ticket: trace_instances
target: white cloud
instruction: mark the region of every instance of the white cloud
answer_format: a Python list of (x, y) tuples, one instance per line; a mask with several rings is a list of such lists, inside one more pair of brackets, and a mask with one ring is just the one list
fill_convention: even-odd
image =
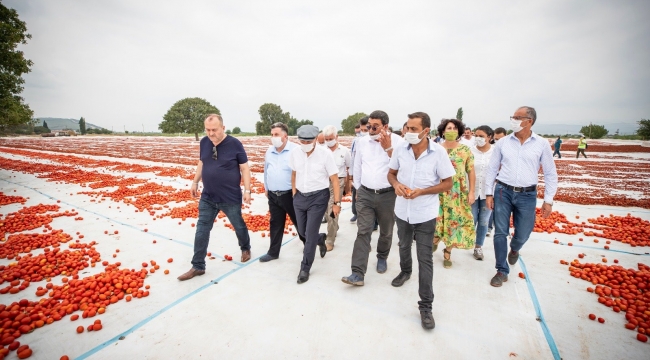
[(340, 127), (340, 120), (357, 111), (386, 110), (395, 124), (401, 124), (408, 112), (425, 111), (434, 119), (454, 116), (458, 107), (463, 106), (466, 120), (471, 126), (502, 123), (520, 105), (536, 106), (541, 121), (548, 123), (631, 122), (650, 117), (650, 50), (646, 42), (650, 35), (650, 25), (645, 18), (650, 9), (648, 1), (570, 1), (566, 2), (458, 1), (443, 4), (424, 1), (335, 1), (310, 3), (299, 1), (253, 1), (231, 2), (197, 1), (4, 1), (5, 6), (16, 8), (34, 38), (22, 49), (34, 63), (33, 72), (26, 76), (25, 98), (38, 116), (86, 118), (89, 122), (107, 127), (154, 130), (169, 107), (180, 98), (199, 96), (221, 109), (228, 127), (238, 126), (252, 131), (258, 118), (257, 110), (264, 102), (274, 102), (299, 119), (311, 119), (321, 127), (330, 123)]

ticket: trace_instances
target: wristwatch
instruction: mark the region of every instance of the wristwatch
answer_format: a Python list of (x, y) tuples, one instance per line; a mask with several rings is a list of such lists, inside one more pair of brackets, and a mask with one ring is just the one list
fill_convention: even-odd
[(336, 205), (340, 207), (341, 205), (341, 201), (337, 201), (339, 202), (334, 202), (333, 205)]
[(391, 147), (390, 147), (386, 149), (385, 148), (385, 152), (387, 152), (393, 149), (392, 145)]

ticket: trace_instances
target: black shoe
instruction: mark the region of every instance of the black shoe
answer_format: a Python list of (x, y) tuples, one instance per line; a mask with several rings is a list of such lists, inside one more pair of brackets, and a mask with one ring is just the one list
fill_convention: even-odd
[(410, 279), (411, 273), (401, 272), (400, 272), (398, 276), (395, 278), (393, 280), (391, 284), (392, 286), (397, 287), (401, 287), (406, 281)]
[(435, 321), (432, 315), (432, 311), (420, 311), (421, 317), (421, 323), (423, 328), (429, 330), (434, 329), (435, 327)]
[(511, 250), (508, 254), (507, 258), (510, 265), (514, 265), (517, 263), (519, 256), (519, 252), (513, 251)]
[(297, 283), (300, 284), (307, 282), (309, 279), (309, 272), (305, 271), (300, 271), (299, 275), (297, 279)]
[(261, 257), (260, 257), (259, 261), (262, 262), (267, 262), (278, 259), (278, 257), (274, 257), (268, 254), (266, 254)]
[(376, 223), (373, 228), (373, 232), (378, 230), (378, 226)]
[(378, 258), (377, 267), (377, 272), (381, 274), (385, 273), (387, 270), (387, 264), (386, 259), (384, 259)]
[(318, 244), (321, 258), (322, 258), (326, 255), (327, 251), (326, 243), (325, 242), (327, 234), (323, 233), (318, 234), (320, 235)]

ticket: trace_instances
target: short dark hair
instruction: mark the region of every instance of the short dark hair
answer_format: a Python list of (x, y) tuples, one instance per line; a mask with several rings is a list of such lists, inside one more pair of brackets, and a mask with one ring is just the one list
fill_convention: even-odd
[(402, 136), (402, 131), (400, 130), (395, 130), (397, 131), (393, 131), (392, 133), (399, 136)]
[[(409, 119), (414, 119), (418, 118), (421, 119), (421, 124), (423, 128), (430, 128), (431, 126), (431, 122), (430, 118), (428, 114), (423, 112), (415, 112), (411, 114), (407, 114)], [(406, 125), (406, 124), (407, 123), (403, 124)]]
[(277, 128), (281, 128), (284, 133), (287, 134), (288, 134), (288, 126), (281, 122), (278, 122), (271, 125), (271, 129)]
[(356, 124), (354, 128), (357, 129), (361, 128), (360, 127), (360, 124)]
[(359, 120), (359, 124), (362, 126), (364, 126), (368, 124), (369, 116), (366, 116), (364, 117)]
[(445, 130), (445, 129), (450, 122), (453, 123), (457, 127), (458, 135), (457, 139), (461, 137), (464, 132), (465, 128), (465, 125), (460, 120), (456, 119), (442, 119), (440, 124), (437, 129), (438, 131), (438, 136), (443, 137)]
[(536, 111), (533, 107), (527, 106), (522, 106), (518, 109), (525, 109), (527, 113), (528, 117), (529, 117), (532, 119), (533, 123), (533, 125), (535, 124), (537, 115), (536, 116)]
[(507, 133), (507, 132), (503, 127), (499, 127), (495, 129), (494, 128), (494, 133), (497, 134), (502, 134), (506, 135)]
[(389, 122), (389, 118), (387, 113), (383, 111), (379, 110), (375, 110), (377, 111), (373, 111), (368, 117), (370, 119), (377, 119), (381, 120), (382, 124), (383, 125), (387, 125)]

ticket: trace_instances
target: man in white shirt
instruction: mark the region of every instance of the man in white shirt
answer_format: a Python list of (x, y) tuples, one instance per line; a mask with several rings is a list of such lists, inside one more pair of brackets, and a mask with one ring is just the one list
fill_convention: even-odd
[(432, 304), (434, 297), (432, 286), (433, 267), (432, 248), (437, 216), (439, 212), (439, 193), (450, 190), (453, 184), (452, 177), (456, 172), (444, 148), (428, 138), (431, 125), (430, 117), (426, 113), (417, 112), (408, 115), (405, 137), (406, 143), (403, 143), (395, 149), (389, 165), (388, 180), (395, 190), (397, 197), (394, 210), (395, 214), (399, 241), (400, 273), (392, 282), (393, 286), (400, 287), (410, 278), (412, 271), (411, 247), (415, 236), (419, 273), (419, 294), (421, 299), (418, 303), (421, 316), (421, 323), (424, 329), (432, 329), (436, 326), (432, 314)]
[(364, 277), (366, 272), (370, 250), (370, 243), (375, 221), (378, 220), (380, 233), (377, 248), (377, 273), (385, 273), (387, 269), (386, 260), (391, 249), (394, 220), (395, 191), (387, 179), (388, 165), (393, 152), (393, 146), (399, 146), (404, 140), (396, 134), (387, 134), (389, 118), (386, 113), (378, 110), (370, 113), (368, 123), (370, 128), (368, 137), (360, 138), (357, 142), (353, 165), (354, 185), (357, 190), (357, 223), (358, 229), (353, 251), (351, 268), (353, 273), (349, 276), (341, 278), (343, 282), (352, 285), (360, 286), (364, 285)]
[[(348, 170), (351, 166), (351, 155), (349, 149), (338, 142), (338, 136), (336, 127), (329, 125), (324, 127), (322, 132), (326, 145), (332, 153), (338, 170), (339, 188), (339, 194), (344, 195), (350, 193), (350, 184), (348, 180)], [(335, 199), (333, 188), (333, 183), (330, 182), (330, 198), (325, 216), (327, 220), (327, 232), (326, 245), (327, 251), (331, 251), (334, 247), (337, 232), (339, 228), (339, 216), (333, 218), (329, 216)]]
[(303, 125), (296, 131), (300, 142), (300, 149), (294, 149), (290, 155), (289, 164), (292, 169), (292, 185), (293, 203), (296, 215), (296, 226), (299, 232), (306, 240), (299, 275), (297, 280), (298, 284), (308, 281), (311, 267), (315, 257), (316, 246), (320, 246), (320, 254), (323, 258), (327, 252), (325, 242), (326, 234), (319, 233), (320, 223), (325, 212), (330, 198), (329, 183), (333, 182), (334, 204), (331, 211), (335, 217), (340, 213), (341, 197), (339, 190), (338, 170), (335, 164), (332, 152), (324, 147), (315, 145), (318, 134), (318, 128), (312, 125)]
[[(368, 117), (366, 116), (359, 120), (358, 126), (360, 131), (357, 133), (357, 137), (353, 140), (351, 147), (351, 153), (352, 165), (354, 162), (354, 158), (356, 150), (356, 142), (361, 138), (368, 135)], [(349, 180), (352, 185), (351, 189), (352, 191), (352, 202), (351, 209), (353, 216), (350, 220), (350, 222), (354, 222), (357, 220), (356, 201), (356, 189), (353, 184), (353, 165), (349, 170)]]
[[(496, 143), (487, 171), (485, 185), (487, 207), (494, 211), (494, 221), (495, 225), (494, 246), (497, 273), (491, 280), (491, 286), (499, 287), (508, 280), (509, 265), (515, 265), (519, 257), (519, 252), (529, 237), (535, 225), (537, 193), (538, 173), (541, 165), (543, 170), (545, 187), (543, 204), (541, 209), (542, 217), (547, 218), (552, 213), (553, 198), (557, 190), (558, 180), (556, 168), (548, 141), (530, 130), (536, 120), (536, 111), (533, 107), (523, 106), (516, 110), (511, 119), (512, 134), (506, 136)], [(507, 238), (511, 214), (515, 230), (510, 244), (511, 252), (507, 251)]]
[(463, 135), (459, 141), (459, 143), (463, 144), (471, 148), (475, 145), (474, 138), (474, 136), (472, 136), (472, 131), (470, 127), (466, 127)]

